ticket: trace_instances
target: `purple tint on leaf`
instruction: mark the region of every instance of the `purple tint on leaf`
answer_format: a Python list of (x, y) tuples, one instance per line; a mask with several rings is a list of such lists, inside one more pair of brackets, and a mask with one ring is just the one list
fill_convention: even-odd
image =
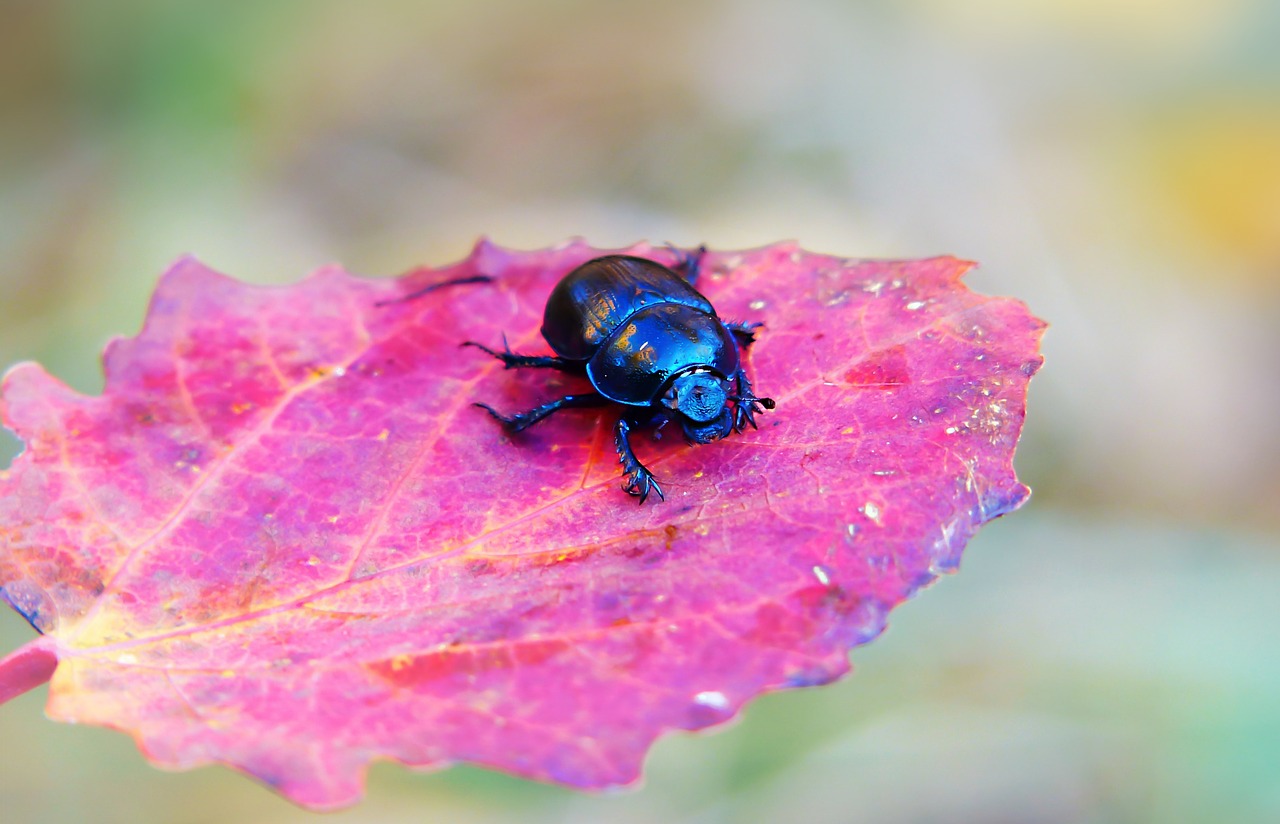
[[(584, 788), (634, 782), (647, 749), (663, 731), (720, 724), (763, 690), (827, 683), (848, 671), (848, 649), (878, 635), (893, 607), (957, 563), (978, 525), (1019, 506), (1028, 494), (1011, 469), (1042, 325), (1015, 301), (977, 296), (959, 283), (969, 264), (949, 258), (914, 261), (855, 261), (806, 253), (789, 244), (707, 256), (699, 286), (725, 319), (765, 322), (745, 364), (757, 391), (778, 401), (757, 430), (695, 449), (677, 437), (633, 439), (640, 458), (659, 476), (668, 500), (639, 507), (623, 493), (611, 436), (616, 410), (566, 411), (510, 438), (473, 401), (518, 412), (584, 385), (551, 369), (507, 371), (464, 339), (539, 355), (542, 303), (559, 277), (602, 251), (578, 242), (539, 252), (513, 252), (482, 242), (465, 262), (388, 281), (364, 281), (328, 268), (289, 288), (248, 287), (183, 259), (160, 282), (143, 333), (108, 346), (104, 395), (85, 398), (26, 363), (4, 378), (3, 418), (27, 449), (0, 478), (0, 594), (45, 636), (0, 663), (0, 695), (14, 694), (56, 654), (48, 711), (53, 718), (125, 729), (156, 764), (181, 769), (217, 760), (256, 776), (303, 806), (328, 809), (357, 800), (369, 761), (387, 757), (430, 769), (463, 760)], [(478, 274), (495, 278), (393, 302), (427, 283)], [(674, 253), (642, 245), (624, 251), (670, 263)]]

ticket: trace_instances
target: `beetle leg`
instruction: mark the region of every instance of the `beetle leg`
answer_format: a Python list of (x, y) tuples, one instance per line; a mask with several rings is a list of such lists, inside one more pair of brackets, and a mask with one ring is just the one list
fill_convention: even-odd
[(578, 395), (569, 395), (543, 404), (528, 411), (510, 416), (504, 416), (486, 404), (474, 403), (472, 405), (483, 409), (500, 422), (508, 433), (513, 434), (521, 431), (562, 409), (592, 407), (606, 405), (611, 401), (596, 393)]
[(444, 287), (470, 283), (486, 283), (494, 281), (492, 276), (481, 274), (466, 276), (431, 284), (399, 297), (375, 302), (374, 306), (379, 307), (413, 300)]
[(744, 370), (739, 369), (735, 377), (738, 394), (730, 398), (735, 403), (734, 416), (734, 430), (740, 433), (744, 431), (746, 425), (750, 424), (753, 429), (758, 428), (754, 418), (755, 414), (775, 407), (775, 402), (770, 398), (758, 398), (753, 395), (752, 388)]
[(639, 497), (639, 503), (643, 504), (650, 492), (656, 492), (660, 499), (665, 500), (665, 496), (653, 475), (637, 458), (629, 442), (630, 427), (625, 419), (620, 419), (615, 428), (615, 446), (624, 471), (623, 489), (630, 495)]
[(743, 348), (750, 346), (756, 339), (755, 330), (761, 328), (764, 324), (760, 322), (726, 322), (724, 325), (734, 336), (739, 345)]
[(504, 351), (500, 352), (494, 350), (475, 341), (465, 341), (460, 345), (475, 347), (502, 361), (506, 369), (527, 367), (540, 368), (551, 368), (566, 372), (580, 372), (584, 365), (580, 362), (552, 356), (533, 356), (516, 354), (511, 351), (503, 335)]
[(691, 285), (695, 284), (700, 273), (701, 262), (707, 250), (705, 245), (701, 245), (691, 252), (687, 252), (669, 243), (667, 245), (677, 259), (671, 269), (682, 277)]

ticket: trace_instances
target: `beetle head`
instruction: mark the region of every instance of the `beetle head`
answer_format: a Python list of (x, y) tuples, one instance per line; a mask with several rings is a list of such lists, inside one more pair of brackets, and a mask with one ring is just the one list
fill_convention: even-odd
[(695, 370), (680, 375), (675, 378), (662, 398), (663, 404), (679, 413), (680, 422), (688, 439), (694, 443), (705, 444), (728, 435), (732, 428), (732, 417), (729, 406), (730, 385), (727, 381), (706, 370)]

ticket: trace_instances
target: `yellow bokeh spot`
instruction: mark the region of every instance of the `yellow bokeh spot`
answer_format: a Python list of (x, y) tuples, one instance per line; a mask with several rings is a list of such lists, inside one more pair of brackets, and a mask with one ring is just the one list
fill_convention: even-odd
[(1153, 165), (1162, 192), (1193, 232), (1225, 253), (1239, 255), (1261, 263), (1280, 262), (1280, 107), (1245, 101), (1234, 104), (1217, 103), (1183, 112), (1175, 121), (1157, 124), (1149, 141)]

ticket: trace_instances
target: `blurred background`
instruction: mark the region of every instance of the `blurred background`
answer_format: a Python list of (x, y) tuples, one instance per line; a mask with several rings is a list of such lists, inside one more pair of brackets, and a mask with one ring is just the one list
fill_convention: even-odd
[[(1036, 494), (1023, 510), (989, 526), (970, 544), (962, 571), (896, 611), (884, 637), (852, 654), (857, 675), (832, 687), (765, 696), (733, 728), (659, 743), (642, 790), (592, 797), (466, 767), (424, 776), (388, 764), (374, 767), (367, 802), (328, 821), (909, 822), (1280, 822), (1280, 812), (1280, 432), (1280, 5), (1266, 0), (822, 0), (616, 3), (573, 0), (78, 2), (0, 0), (0, 367), (31, 358), (85, 393), (102, 388), (98, 352), (109, 337), (138, 331), (156, 277), (183, 252), (250, 282), (289, 282), (330, 261), (374, 277), (458, 259), (482, 233), (504, 245), (535, 249), (577, 234), (605, 248), (645, 239), (730, 249), (794, 238), (813, 251), (865, 257), (920, 257), (947, 252), (982, 262), (967, 282), (978, 291), (1018, 296), (1050, 324), (1017, 464)], [(173, 775), (150, 769), (124, 735), (45, 721), (43, 688), (0, 708), (0, 807), (9, 821), (304, 821), (313, 818), (222, 768)], [(32, 636), (23, 620), (0, 613), (0, 654)], [(18, 442), (2, 434), (0, 465), (12, 460)]]

